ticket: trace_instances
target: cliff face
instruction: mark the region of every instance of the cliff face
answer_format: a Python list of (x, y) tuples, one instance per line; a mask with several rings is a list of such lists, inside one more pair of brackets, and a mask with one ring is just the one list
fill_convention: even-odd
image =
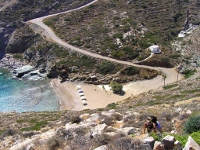
[[(20, 30), (25, 30), (21, 32), (23, 32), (28, 29), (27, 28), (23, 29), (24, 25), (24, 23), (23, 22), (31, 19), (50, 14), (78, 7), (91, 0), (84, 0), (80, 2), (77, 0), (76, 1), (72, 0), (64, 1), (60, 0), (56, 1), (41, 0), (41, 1), (34, 0), (30, 2), (29, 0), (12, 0), (14, 1), (8, 0), (10, 1), (1, 2), (2, 9), (0, 11), (0, 19), (1, 17), (0, 24), (0, 48), (1, 52), (6, 50), (7, 47), (9, 43), (8, 42), (14, 33), (19, 32), (14, 30), (21, 28)], [(29, 36), (26, 42), (30, 42)], [(27, 37), (26, 33), (25, 36), (23, 40)], [(11, 52), (8, 49), (7, 52)], [(21, 50), (18, 51), (21, 52)]]

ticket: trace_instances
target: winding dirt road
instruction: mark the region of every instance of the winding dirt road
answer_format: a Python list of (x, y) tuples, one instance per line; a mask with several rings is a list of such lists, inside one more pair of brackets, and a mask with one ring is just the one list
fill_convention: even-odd
[[(65, 47), (82, 54), (97, 58), (103, 59), (114, 62), (119, 63), (125, 65), (133, 66), (143, 68), (147, 68), (156, 70), (160, 71), (164, 74), (166, 75), (165, 83), (168, 84), (175, 82), (178, 80), (181, 80), (183, 77), (179, 74), (177, 72), (174, 68), (151, 67), (150, 66), (138, 65), (131, 62), (124, 61), (118, 60), (108, 57), (99, 55), (99, 54), (94, 53), (75, 47), (61, 40), (48, 26), (43, 23), (43, 20), (50, 17), (65, 13), (70, 13), (68, 12), (76, 11), (83, 8), (88, 6), (98, 1), (99, 0), (95, 0), (83, 6), (78, 8), (63, 12), (38, 18), (28, 21), (28, 23), (36, 24), (36, 25), (41, 27), (42, 28), (42, 32), (35, 30), (35, 32), (42, 34), (43, 31), (45, 34), (46, 38), (59, 44)], [(153, 89), (157, 89), (159, 87), (163, 86), (164, 81), (162, 77), (163, 76), (159, 76), (155, 78), (154, 79), (141, 81), (136, 82), (132, 82), (124, 86), (124, 91), (132, 95), (133, 94), (138, 94), (144, 92), (146, 92)]]

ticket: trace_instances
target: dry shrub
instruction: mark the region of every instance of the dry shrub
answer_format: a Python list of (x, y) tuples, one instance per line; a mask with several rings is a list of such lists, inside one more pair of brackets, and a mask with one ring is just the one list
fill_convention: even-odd
[(106, 117), (99, 123), (101, 124), (105, 123), (108, 127), (109, 126), (113, 124), (114, 122), (112, 117)]
[(76, 136), (75, 137), (71, 142), (71, 146), (70, 144), (71, 148), (71, 149), (76, 150), (89, 150), (90, 149), (92, 145), (92, 141), (89, 137), (79, 136), (78, 135)]
[(9, 136), (20, 135), (21, 137), (22, 133), (17, 130), (12, 129), (8, 129), (6, 130), (1, 134), (1, 138), (3, 138)]
[(109, 142), (108, 149), (117, 150), (128, 150), (132, 149), (132, 138), (128, 137), (124, 137), (120, 138), (117, 140), (110, 143)]
[(173, 118), (178, 116), (179, 114), (179, 112), (173, 112), (172, 115)]
[(93, 142), (95, 143), (95, 147), (99, 147), (99, 146), (108, 144), (111, 140), (111, 138), (106, 134), (96, 134), (93, 138)]
[(132, 127), (139, 128), (143, 127), (144, 121), (139, 121), (131, 120), (127, 122), (123, 125), (123, 128), (128, 127)]
[(77, 135), (82, 136), (86, 135), (89, 131), (89, 129), (85, 127), (78, 127), (80, 128), (76, 128), (74, 131)]
[(159, 118), (163, 119), (161, 120), (171, 121), (173, 116), (172, 117), (171, 113), (165, 112), (161, 114)]
[(132, 142), (132, 146), (133, 148), (131, 149), (138, 150), (151, 150), (152, 149), (150, 145), (148, 144), (143, 143), (143, 142), (138, 139), (133, 139)]
[(29, 131), (31, 132), (25, 132), (23, 133), (23, 137), (26, 138), (31, 137), (37, 134), (40, 134), (42, 132), (33, 131)]
[(114, 115), (113, 113), (111, 117), (115, 120), (119, 121), (123, 119), (123, 116), (120, 114), (114, 113)]
[(122, 132), (119, 132), (117, 133), (111, 137), (111, 141), (115, 141), (120, 138), (125, 137), (126, 137), (126, 134)]
[(184, 113), (182, 114), (181, 114), (177, 117), (179, 120), (183, 120), (188, 118), (190, 116), (188, 114)]
[(114, 128), (110, 126), (106, 126), (106, 129), (105, 127), (104, 132), (116, 132), (116, 128), (115, 130)]
[(135, 116), (133, 115), (129, 116), (128, 116), (124, 118), (124, 122), (126, 122), (130, 120), (135, 120)]
[(128, 127), (133, 127), (135, 123), (135, 120), (130, 120), (126, 122), (123, 126), (123, 128)]
[(133, 139), (129, 137), (123, 137), (121, 138), (117, 139), (119, 140), (113, 141), (113, 142), (108, 144), (108, 146), (107, 146), (109, 150), (148, 150), (152, 149), (149, 144), (145, 144), (139, 140), (137, 139)]
[(171, 122), (159, 121), (162, 127), (162, 130), (165, 132), (171, 132), (173, 129), (173, 123)]
[(138, 114), (138, 119), (141, 121), (147, 120), (148, 116), (150, 116), (150, 114), (140, 114), (139, 116)]
[(64, 146), (64, 142), (68, 140), (73, 139), (73, 135), (72, 132), (68, 131), (70, 130), (66, 130), (63, 128), (59, 128), (55, 135), (56, 136), (54, 136), (47, 141), (47, 144), (50, 150), (54, 150), (62, 146), (63, 144)]
[(73, 115), (70, 117), (70, 121), (73, 123), (77, 123), (77, 124), (81, 122), (81, 119), (79, 115)]

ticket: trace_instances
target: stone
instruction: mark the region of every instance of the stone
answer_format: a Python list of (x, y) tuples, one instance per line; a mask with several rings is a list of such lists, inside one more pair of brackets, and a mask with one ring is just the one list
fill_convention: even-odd
[(144, 150), (152, 150), (151, 146), (149, 144), (145, 143), (144, 143), (137, 149)]
[(143, 142), (150, 145), (152, 149), (153, 149), (155, 141), (156, 140), (152, 137), (148, 137), (144, 139)]
[(105, 124), (99, 124), (92, 129), (91, 130), (91, 135), (93, 136), (97, 134), (102, 134), (103, 131), (107, 125)]
[(161, 142), (162, 142), (165, 147), (169, 149), (173, 149), (175, 140), (176, 139), (172, 136), (168, 135), (164, 137)]
[(174, 144), (174, 149), (177, 150), (182, 150), (182, 146), (180, 142), (179, 141), (175, 141)]
[(93, 150), (107, 150), (107, 146), (106, 145), (102, 145), (102, 146), (96, 148)]
[(188, 138), (188, 140), (184, 148), (182, 149), (185, 150), (200, 150), (200, 147), (194, 140), (190, 135)]
[(155, 141), (154, 147), (153, 150), (165, 150), (165, 149), (164, 145), (160, 142), (159, 141)]
[(29, 72), (33, 71), (34, 67), (27, 65), (24, 66), (20, 68), (14, 69), (13, 73), (17, 76), (15, 77), (22, 77), (23, 75), (28, 73)]
[(94, 123), (98, 122), (99, 116), (96, 112), (95, 114), (91, 114), (90, 117), (85, 120), (85, 122), (94, 122)]
[(120, 128), (118, 131), (125, 133), (127, 135), (133, 134), (135, 130), (135, 128), (133, 127), (127, 127), (125, 128)]

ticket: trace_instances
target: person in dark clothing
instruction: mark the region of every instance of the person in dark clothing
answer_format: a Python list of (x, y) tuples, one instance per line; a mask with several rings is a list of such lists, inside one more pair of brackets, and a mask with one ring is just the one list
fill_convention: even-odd
[[(147, 120), (148, 121), (144, 123), (143, 129), (143, 133), (145, 133), (146, 129), (149, 134), (151, 131), (157, 132), (156, 131), (162, 132), (161, 131), (162, 129), (160, 124), (157, 120), (158, 119), (156, 117), (152, 116), (149, 116)], [(153, 118), (156, 118), (156, 121), (155, 119)]]

